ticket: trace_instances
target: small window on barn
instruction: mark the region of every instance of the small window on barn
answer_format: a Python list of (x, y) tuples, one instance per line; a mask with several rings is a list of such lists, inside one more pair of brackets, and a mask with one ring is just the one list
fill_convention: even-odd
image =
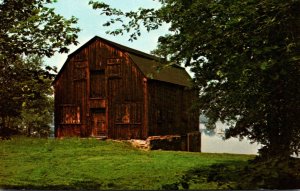
[(123, 59), (107, 59), (107, 74), (109, 78), (114, 77), (121, 77), (121, 65), (123, 61)]
[(116, 117), (115, 122), (118, 123), (125, 124), (129, 124), (130, 122), (130, 105), (128, 104), (120, 104), (116, 106)]
[(114, 65), (117, 64), (115, 65), (122, 64), (123, 63), (123, 59), (117, 58), (109, 58), (111, 59), (107, 59), (107, 64), (110, 65)]
[(115, 122), (118, 124), (139, 124), (141, 123), (142, 113), (142, 104), (140, 103), (127, 103), (123, 104), (118, 104), (116, 107), (115, 113), (116, 115)]
[(83, 69), (87, 67), (87, 62), (79, 61), (74, 61), (75, 68), (78, 68)]
[(90, 97), (93, 98), (104, 98), (106, 94), (105, 74), (105, 70), (93, 70), (95, 71), (90, 71)]
[(122, 119), (122, 123), (127, 123), (125, 124), (130, 123), (130, 116), (129, 109), (129, 105), (125, 105), (125, 112), (123, 114)]
[(87, 62), (83, 61), (74, 61), (73, 63), (75, 67), (74, 68), (74, 74), (73, 76), (74, 80), (81, 80), (86, 79), (86, 72)]
[(80, 124), (80, 107), (76, 106), (63, 106), (62, 109), (61, 123), (64, 124)]

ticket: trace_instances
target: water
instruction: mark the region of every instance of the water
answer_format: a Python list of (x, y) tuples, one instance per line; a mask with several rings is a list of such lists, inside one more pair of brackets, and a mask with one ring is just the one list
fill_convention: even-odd
[(225, 124), (220, 123), (222, 122), (217, 122), (216, 124), (216, 128), (214, 132), (210, 132), (206, 130), (205, 125), (205, 123), (200, 123), (200, 130), (202, 133), (201, 138), (201, 150), (202, 152), (211, 153), (222, 153), (243, 154), (253, 154), (257, 155), (258, 149), (262, 146), (256, 143), (251, 144), (249, 140), (245, 139), (241, 140), (241, 141), (237, 138), (232, 138), (225, 140), (221, 138), (224, 137), (224, 130), (228, 128), (229, 127)]

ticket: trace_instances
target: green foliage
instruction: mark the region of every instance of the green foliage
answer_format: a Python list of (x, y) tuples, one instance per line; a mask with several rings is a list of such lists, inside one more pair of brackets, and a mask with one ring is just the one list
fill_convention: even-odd
[(76, 33), (80, 30), (77, 28), (71, 26), (77, 23), (77, 19), (73, 17), (68, 20), (55, 13), (53, 8), (49, 8), (49, 4), (55, 2), (51, 0), (20, 0), (16, 1), (12, 0), (4, 0), (0, 2), (0, 16), (1, 20), (0, 23), (1, 27), (0, 32), (0, 51), (2, 57), (13, 58), (17, 55), (23, 54), (30, 55), (28, 54), (44, 55), (50, 57), (57, 51), (62, 52), (67, 52), (68, 50), (67, 46), (73, 44), (77, 44), (77, 37)]
[[(152, 30), (158, 29), (159, 26), (162, 26), (163, 20), (156, 15), (159, 14), (158, 10), (152, 9), (138, 8), (140, 9), (136, 12), (132, 11), (126, 12), (121, 12), (123, 11), (115, 8), (111, 8), (108, 4), (101, 2), (90, 0), (88, 4), (92, 5), (93, 9), (100, 9), (102, 10), (101, 14), (104, 15), (108, 16), (112, 16), (111, 20), (108, 21), (102, 25), (108, 27), (114, 24), (119, 24), (123, 27), (112, 31), (107, 31), (107, 34), (116, 35), (123, 35), (125, 31), (126, 33), (130, 33), (130, 41), (137, 40), (138, 36), (141, 36), (141, 26), (145, 27), (148, 32)], [(126, 17), (130, 19), (131, 20), (127, 22), (129, 23), (124, 23), (124, 17)]]
[(17, 125), (21, 128), (25, 129), (28, 136), (37, 136), (46, 137), (50, 135), (50, 125), (52, 124), (53, 120), (53, 112), (54, 114), (53, 108), (54, 102), (53, 98), (48, 95), (43, 95), (40, 98), (23, 102), (23, 105), (21, 111), (21, 115), (18, 121), (20, 122)]
[[(0, 72), (0, 116), (1, 128), (14, 129), (20, 132), (26, 133), (30, 135), (34, 132), (38, 133), (38, 135), (45, 135), (49, 133), (50, 129), (49, 125), (52, 121), (53, 115), (53, 98), (51, 97), (53, 93), (51, 87), (51, 83), (54, 76), (44, 69), (41, 58), (34, 56), (30, 57), (24, 58), (19, 57), (13, 62), (7, 64)], [(6, 134), (3, 131), (2, 134)]]
[(184, 190), (190, 189), (192, 190), (197, 189), (197, 185), (202, 184), (212, 184), (217, 186), (216, 189), (234, 189), (239, 188), (238, 185), (240, 180), (239, 176), (243, 170), (243, 168), (248, 164), (244, 161), (223, 161), (225, 162), (213, 164), (208, 166), (199, 166), (195, 168), (189, 170), (183, 175), (179, 181), (172, 184), (168, 184), (163, 186), (164, 189), (171, 190), (186, 189)]
[(244, 169), (240, 176), (241, 180), (238, 186), (239, 189), (259, 189), (257, 188), (264, 189), (300, 189), (300, 158), (286, 158), (276, 157), (276, 158), (265, 160), (266, 159), (257, 158), (249, 163)]
[(10, 134), (9, 128), (15, 127), (19, 132), (21, 127), (26, 127), (29, 136), (34, 131), (44, 134), (49, 131), (49, 124), (52, 119), (52, 99), (50, 96), (52, 93), (50, 82), (53, 77), (51, 70), (56, 70), (48, 66), (45, 67), (41, 65), (41, 59), (44, 55), (50, 57), (56, 52), (64, 53), (68, 51), (68, 46), (72, 44), (77, 44), (77, 33), (80, 30), (72, 25), (78, 23), (76, 18), (67, 19), (55, 13), (53, 8), (49, 8), (51, 4), (56, 0), (1, 0), (0, 5), (0, 68), (0, 134)]
[[(12, 137), (12, 140), (0, 141), (0, 154), (1, 158), (0, 173), (0, 188), (7, 189), (24, 189), (67, 190), (71, 189), (98, 190), (110, 189), (135, 190), (153, 190), (166, 188), (170, 185), (179, 182), (188, 174), (192, 175), (193, 169), (203, 168), (202, 173), (198, 173), (199, 177), (203, 177), (202, 181), (195, 181), (188, 182), (191, 189), (210, 189), (227, 188), (223, 185), (218, 185), (217, 181), (207, 181), (207, 176), (212, 169), (211, 165), (226, 164), (241, 166), (245, 165), (249, 159), (253, 159), (254, 156), (246, 155), (215, 154), (166, 151), (145, 151), (134, 148), (128, 143), (113, 141), (101, 141), (94, 139), (40, 139)], [(230, 177), (235, 175), (229, 174), (225, 174)], [(228, 183), (233, 186), (235, 183)]]
[(48, 136), (50, 132), (50, 124), (52, 123), (54, 110), (53, 105), (54, 105), (53, 92), (51, 85), (52, 81), (53, 81), (54, 75), (50, 75), (44, 68), (42, 61), (39, 57), (33, 57), (29, 58), (25, 66), (28, 67), (30, 62), (35, 68), (35, 77), (33, 77), (27, 81), (23, 81), (24, 86), (30, 89), (31, 93), (26, 95), (24, 100), (22, 104), (21, 115), (21, 119), (22, 121), (21, 126), (26, 127), (28, 136), (35, 134), (41, 136)]
[[(219, 119), (223, 122), (227, 122), (231, 127), (227, 133), (227, 138), (232, 137), (248, 138), (253, 141), (261, 143), (264, 147), (260, 150), (260, 154), (266, 158), (280, 155), (289, 156), (294, 153), (299, 153), (300, 147), (300, 130), (299, 126), (300, 100), (300, 66), (299, 62), (300, 38), (299, 24), (300, 16), (300, 0), (248, 0), (244, 1), (236, 0), (222, 0), (218, 1), (210, 0), (185, 1), (181, 0), (158, 0), (163, 6), (157, 10), (145, 9), (141, 8), (136, 12), (123, 12), (119, 10), (115, 12), (108, 5), (101, 3), (93, 8), (99, 9), (112, 18), (105, 26), (119, 22), (123, 23), (122, 27), (110, 33), (116, 35), (125, 32), (131, 32), (131, 39), (136, 39), (140, 32), (140, 28), (143, 26), (150, 30), (154, 30), (164, 22), (170, 23), (170, 33), (159, 38), (159, 46), (154, 53), (167, 59), (171, 62), (183, 63), (191, 68), (194, 73), (195, 86), (200, 89), (198, 105), (201, 110), (209, 119), (208, 126), (212, 126)], [(94, 6), (98, 2), (91, 1)], [(124, 22), (126, 18), (130, 18), (128, 22)]]
[(165, 185), (165, 188), (176, 189), (180, 188), (187, 189), (196, 189), (192, 186), (206, 182), (209, 183), (214, 183), (218, 185), (218, 189), (237, 189), (241, 190), (246, 189), (296, 189), (300, 188), (300, 158), (276, 158), (271, 160), (267, 160), (257, 157), (256, 159), (248, 161), (248, 164), (241, 161), (228, 161), (221, 163), (213, 164), (207, 167), (200, 166), (197, 168), (187, 171), (185, 175), (176, 183)]

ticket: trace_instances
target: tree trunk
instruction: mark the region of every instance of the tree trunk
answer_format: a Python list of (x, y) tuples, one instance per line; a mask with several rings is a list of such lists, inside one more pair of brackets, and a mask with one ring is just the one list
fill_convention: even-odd
[(10, 131), (8, 126), (7, 125), (6, 117), (4, 116), (2, 116), (1, 119), (2, 120), (0, 126), (1, 126), (0, 131), (0, 138), (4, 140), (6, 139), (10, 139)]
[(31, 135), (31, 125), (28, 125), (27, 130), (27, 136), (30, 137)]

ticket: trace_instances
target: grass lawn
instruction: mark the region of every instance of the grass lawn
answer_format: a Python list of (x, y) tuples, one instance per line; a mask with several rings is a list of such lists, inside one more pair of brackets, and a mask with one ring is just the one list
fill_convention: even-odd
[(100, 141), (93, 139), (80, 139), (76, 138), (64, 139), (37, 139), (29, 138), (15, 137), (11, 140), (0, 141), (0, 188), (27, 189), (128, 189), (172, 189), (177, 188), (202, 189), (225, 189), (236, 184), (234, 181), (227, 181), (226, 184), (219, 184), (222, 177), (229, 176), (236, 181), (235, 171), (246, 164), (247, 160), (255, 157), (250, 155), (216, 154), (183, 152), (173, 151), (145, 151), (134, 148), (129, 144), (121, 142), (111, 141)]

